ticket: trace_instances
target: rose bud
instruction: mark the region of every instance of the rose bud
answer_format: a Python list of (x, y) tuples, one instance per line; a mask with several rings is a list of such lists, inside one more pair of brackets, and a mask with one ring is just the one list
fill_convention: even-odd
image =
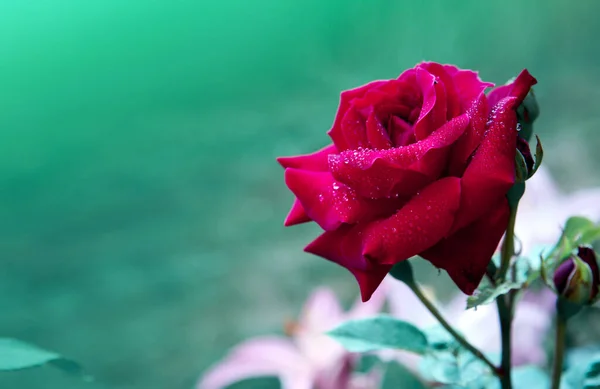
[(394, 265), (417, 255), (446, 271), (459, 288), (466, 294), (472, 294), (479, 284), (508, 225), (510, 210), (507, 194), (516, 183), (517, 111), (537, 80), (525, 70), (509, 84), (485, 93), (493, 84), (482, 81), (476, 72), (438, 63), (426, 62), (407, 70), (394, 79), (375, 81), (354, 89), (342, 92), (339, 107), (330, 131), (331, 144), (314, 153), (277, 159), (285, 170), (285, 183), (296, 197), (284, 224), (288, 226), (313, 221), (325, 231), (304, 250), (346, 267), (355, 277), (360, 287), (363, 300), (367, 301)]
[(570, 302), (581, 305), (586, 305), (593, 304), (598, 297), (600, 278), (599, 268), (594, 251), (592, 248), (580, 246), (577, 255), (573, 255), (559, 265), (555, 271), (553, 278), (554, 285), (559, 296)]

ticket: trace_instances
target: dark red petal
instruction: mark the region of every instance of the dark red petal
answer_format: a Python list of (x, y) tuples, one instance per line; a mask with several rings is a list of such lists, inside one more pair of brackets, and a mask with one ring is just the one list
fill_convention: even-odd
[(366, 125), (365, 119), (358, 113), (354, 107), (350, 107), (342, 119), (341, 123), (341, 127), (346, 143), (349, 149), (356, 149), (362, 147), (369, 147), (369, 143), (367, 138)]
[(312, 242), (305, 249), (305, 251), (329, 260), (346, 268), (354, 275), (360, 287), (362, 300), (367, 302), (373, 293), (377, 288), (391, 268), (391, 265), (379, 265), (370, 263), (361, 253), (363, 244), (362, 235), (366, 225), (342, 225), (339, 229), (332, 231), (327, 231)]
[(413, 195), (416, 191), (438, 178), (446, 166), (450, 146), (463, 133), (469, 122), (467, 115), (461, 115), (447, 123), (424, 140), (406, 146), (380, 150), (363, 149), (359, 150), (348, 150), (336, 155), (329, 155), (329, 168), (335, 178), (356, 190), (359, 195), (372, 198)]
[(467, 167), (461, 180), (462, 192), (461, 204), (452, 233), (468, 225), (480, 217), (503, 198), (515, 182), (515, 160), (517, 131), (516, 126), (517, 119), (515, 111), (517, 99), (513, 97), (509, 97), (500, 101), (493, 111), (491, 124), (485, 134), (480, 146), (475, 153), (471, 161)]
[(467, 114), (470, 120), (469, 125), (463, 134), (454, 145), (451, 152), (449, 174), (455, 176), (462, 176), (469, 158), (479, 145), (483, 137), (486, 127), (488, 116), (488, 108), (486, 95), (482, 92), (479, 96), (471, 105), (467, 110)]
[(537, 80), (529, 73), (527, 69), (524, 69), (517, 77), (514, 81), (506, 85), (493, 89), (488, 95), (488, 99), (490, 107), (494, 107), (501, 99), (508, 97), (516, 97), (518, 102), (517, 106), (521, 104), (521, 103), (528, 93), (532, 86), (536, 84)]
[(393, 146), (392, 145), (388, 133), (382, 124), (376, 116), (372, 111), (367, 120), (366, 125), (366, 132), (368, 141), (371, 148), (382, 149), (387, 149)]
[(350, 106), (351, 101), (355, 98), (363, 96), (368, 90), (376, 87), (386, 82), (387, 81), (375, 81), (360, 87), (342, 92), (340, 98), (340, 102), (336, 116), (332, 127), (328, 133), (336, 147), (341, 151), (345, 150), (349, 148), (347, 144), (341, 127), (341, 123), (343, 118)]
[(288, 157), (279, 157), (277, 160), (283, 168), (294, 168), (315, 171), (328, 171), (328, 154), (337, 154), (338, 152), (334, 145), (329, 145), (318, 151), (310, 154)]
[(286, 183), (290, 189), (296, 196), (307, 216), (313, 220), (325, 230), (332, 230), (338, 228), (341, 223), (352, 223), (363, 222), (395, 212), (403, 203), (403, 199), (384, 199), (376, 200), (368, 199), (358, 196), (355, 191), (343, 184), (338, 182), (327, 172), (316, 172), (291, 168), (285, 170)]
[(418, 85), (420, 86), (423, 97), (423, 101), (419, 117), (414, 126), (415, 135), (417, 140), (421, 140), (426, 138), (434, 131), (443, 125), (446, 121), (447, 106), (445, 90), (442, 84), (436, 81), (436, 77), (424, 69), (417, 67), (416, 72)]
[(422, 190), (394, 215), (386, 219), (371, 223), (363, 233), (365, 243), (362, 254), (370, 259), (372, 263), (391, 265), (411, 257), (431, 247), (444, 238), (451, 228), (460, 203), (460, 179), (453, 177), (447, 177), (433, 183)]
[(486, 271), (488, 265), (507, 227), (510, 212), (507, 200), (504, 198), (482, 217), (473, 223), (440, 242), (430, 249), (423, 252), (420, 256), (430, 261), (434, 266), (446, 270), (454, 282), (464, 293), (471, 295), (480, 283)]
[(441, 82), (445, 90), (447, 98), (447, 115), (446, 119), (449, 120), (465, 112), (464, 109), (461, 113), (461, 102), (452, 76), (448, 73), (443, 65), (433, 62), (425, 62), (418, 65), (425, 69), (438, 78), (438, 82)]
[(575, 263), (572, 257), (569, 257), (566, 261), (562, 262), (556, 269), (553, 275), (553, 279), (554, 285), (556, 289), (559, 294), (563, 294), (564, 293), (572, 271), (575, 269)]
[(350, 225), (346, 224), (342, 225), (336, 230), (326, 231), (318, 237), (305, 248), (305, 251), (320, 256), (349, 269), (354, 269), (367, 270), (370, 265), (366, 258), (362, 254), (364, 231), (368, 224)]
[(361, 294), (361, 298), (363, 302), (367, 302), (379, 286), (392, 267), (391, 265), (374, 265), (372, 269), (365, 271), (357, 269), (349, 269), (356, 279), (359, 285)]
[(284, 226), (291, 226), (311, 221), (310, 217), (306, 214), (299, 200), (296, 198), (284, 222)]
[(466, 69), (459, 69), (452, 65), (444, 65), (446, 72), (452, 76), (459, 96), (460, 96), (461, 103), (464, 110), (468, 109), (474, 99), (476, 99), (486, 88), (493, 87), (494, 83), (484, 82), (479, 78), (478, 72)]
[(407, 145), (415, 142), (414, 132), (412, 126), (403, 119), (399, 117), (395, 116), (391, 116), (388, 125), (388, 131), (393, 145), (397, 147)]

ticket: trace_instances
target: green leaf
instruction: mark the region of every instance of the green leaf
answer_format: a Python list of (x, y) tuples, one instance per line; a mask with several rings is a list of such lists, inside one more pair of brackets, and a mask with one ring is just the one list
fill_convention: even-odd
[(69, 360), (56, 353), (42, 349), (16, 339), (8, 338), (0, 338), (0, 371), (10, 371), (31, 368), (43, 365), (48, 364), (67, 372), (81, 375), (83, 371), (80, 365), (75, 362)]
[(428, 350), (428, 344), (426, 336), (417, 328), (410, 323), (395, 319), (386, 315), (382, 315), (372, 318), (347, 321), (327, 334), (339, 342), (348, 350), (352, 352), (364, 352), (387, 349), (394, 349), (410, 351), (415, 353), (422, 354)]
[(528, 172), (527, 165), (525, 158), (517, 148), (515, 155), (515, 166), (516, 182), (521, 183), (525, 181), (530, 176)]
[(425, 385), (410, 371), (403, 366), (397, 363), (388, 363), (381, 385), (381, 389), (396, 389), (400, 388), (405, 389), (426, 389)]
[(514, 369), (512, 381), (513, 383), (513, 389), (546, 389), (550, 387), (550, 379), (545, 371), (536, 366), (522, 366)]
[(479, 388), (486, 387), (486, 383), (496, 381), (491, 375), (488, 367), (484, 364), (471, 353), (464, 349), (460, 348), (452, 351), (438, 351), (427, 354), (421, 361), (419, 366), (419, 370), (422, 376), (427, 380), (444, 384), (453, 384), (468, 388), (475, 387)]
[(433, 350), (453, 350), (459, 348), (460, 344), (456, 340), (442, 325), (436, 323), (436, 325), (423, 329), (423, 333), (424, 333), (427, 339), (428, 343)]
[(539, 168), (543, 160), (543, 156), (544, 152), (543, 149), (542, 144), (538, 135), (536, 133), (536, 144), (535, 161), (532, 169), (529, 173), (528, 178), (532, 177), (537, 171)]
[(508, 281), (498, 285), (494, 286), (487, 281), (483, 281), (475, 293), (467, 298), (467, 309), (476, 307), (480, 305), (484, 305), (489, 304), (493, 302), (500, 296), (505, 294), (514, 289), (518, 289), (522, 286), (521, 282)]
[(600, 389), (600, 358), (595, 358), (597, 359), (591, 361), (588, 365), (584, 374), (583, 387), (585, 389)]
[(600, 388), (598, 384), (600, 377), (600, 349), (597, 347), (586, 347), (584, 348), (577, 348), (570, 351), (567, 355), (566, 362), (567, 368), (562, 375), (561, 388), (570, 389), (589, 389)]

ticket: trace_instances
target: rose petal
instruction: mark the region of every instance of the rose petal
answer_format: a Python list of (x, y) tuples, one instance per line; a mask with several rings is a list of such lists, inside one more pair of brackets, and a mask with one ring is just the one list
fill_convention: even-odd
[(524, 69), (517, 77), (514, 81), (506, 85), (493, 89), (488, 95), (489, 106), (493, 107), (504, 98), (509, 97), (516, 97), (518, 101), (517, 106), (521, 104), (521, 103), (528, 93), (532, 86), (536, 84), (537, 80), (529, 73), (527, 69)]
[(391, 265), (375, 265), (367, 271), (356, 269), (348, 269), (353, 274), (359, 285), (362, 302), (368, 302), (392, 267)]
[(374, 200), (358, 196), (355, 191), (342, 183), (337, 182), (329, 172), (318, 172), (289, 168), (285, 172), (285, 180), (288, 187), (297, 197), (306, 214), (325, 230), (332, 230), (338, 228), (341, 223), (354, 223), (367, 221), (393, 212), (402, 205), (403, 200), (395, 198)]
[(475, 222), (455, 233), (419, 255), (428, 260), (435, 266), (446, 270), (454, 282), (464, 293), (471, 295), (480, 283), (485, 273), (492, 256), (498, 246), (499, 242), (507, 227), (510, 211), (507, 200), (504, 198), (482, 217)]
[(341, 127), (346, 143), (350, 149), (356, 149), (362, 147), (369, 147), (369, 142), (367, 138), (365, 119), (351, 106), (346, 112), (341, 121)]
[(449, 174), (453, 176), (462, 176), (467, 164), (469, 158), (480, 144), (485, 132), (488, 115), (488, 109), (487, 100), (485, 94), (481, 93), (477, 99), (473, 101), (472, 105), (467, 110), (467, 114), (470, 120), (469, 125), (461, 137), (457, 141), (452, 148), (450, 160)]
[(443, 65), (433, 62), (425, 62), (418, 65), (438, 78), (438, 82), (441, 82), (445, 90), (447, 98), (447, 115), (446, 119), (449, 120), (465, 112), (461, 112), (461, 99), (460, 99), (452, 76), (448, 73)]
[(329, 168), (335, 178), (356, 190), (359, 195), (371, 198), (381, 198), (400, 195), (401, 196), (413, 195), (418, 190), (437, 179), (445, 168), (450, 145), (463, 133), (469, 122), (467, 115), (461, 115), (447, 123), (424, 140), (412, 144), (408, 146), (392, 148), (384, 150), (373, 150), (369, 149), (345, 151), (339, 154), (329, 156)]
[(415, 135), (417, 140), (421, 140), (426, 138), (434, 131), (442, 126), (446, 121), (447, 107), (445, 90), (443, 85), (437, 81), (435, 76), (430, 73), (426, 70), (418, 67), (416, 70), (417, 80), (423, 96), (423, 101), (419, 117), (414, 126)]
[(334, 145), (329, 145), (313, 153), (303, 155), (287, 157), (279, 157), (277, 160), (283, 168), (292, 168), (303, 169), (313, 171), (328, 171), (328, 162), (327, 158), (329, 154), (337, 154), (338, 152)]
[(483, 82), (479, 77), (478, 73), (474, 71), (466, 69), (459, 69), (452, 65), (442, 65), (448, 74), (452, 76), (455, 85), (457, 90), (457, 93), (460, 97), (462, 108), (464, 110), (468, 109), (474, 99), (476, 99), (486, 88), (493, 87), (495, 84), (487, 82)]
[(462, 191), (461, 206), (451, 233), (455, 232), (471, 223), (488, 211), (491, 206), (499, 202), (513, 185), (515, 180), (515, 160), (517, 131), (516, 130), (516, 114), (514, 110), (517, 99), (512, 96), (499, 101), (492, 114), (492, 122), (485, 134), (480, 146), (475, 153), (461, 180)]
[(284, 226), (291, 226), (311, 221), (311, 219), (305, 212), (303, 207), (299, 200), (296, 197), (292, 206), (284, 222)]
[(376, 87), (385, 83), (387, 81), (375, 81), (360, 87), (342, 92), (340, 98), (340, 102), (336, 116), (332, 127), (328, 132), (328, 133), (338, 150), (342, 151), (350, 148), (346, 141), (341, 125), (343, 118), (350, 106), (350, 102), (355, 98), (363, 96), (368, 90)]
[(387, 149), (393, 146), (392, 145), (388, 133), (379, 120), (376, 116), (373, 111), (369, 116), (366, 122), (366, 133), (369, 145), (371, 148), (380, 149)]
[(380, 265), (369, 263), (362, 254), (362, 242), (361, 237), (368, 223), (356, 225), (343, 225), (339, 228), (333, 231), (326, 231), (306, 247), (303, 251), (322, 257), (338, 264), (349, 270), (357, 280), (361, 291), (361, 299), (365, 302), (369, 300), (392, 266), (390, 265)]
[(415, 142), (414, 130), (412, 126), (402, 118), (395, 116), (391, 116), (388, 125), (388, 132), (392, 141), (392, 144), (397, 147), (404, 146), (408, 145)]
[(413, 198), (394, 215), (386, 219), (371, 223), (364, 234), (364, 246), (362, 254), (374, 263), (392, 265), (409, 258), (433, 246), (448, 233), (453, 223), (455, 214), (460, 204), (460, 179), (453, 177), (447, 177), (430, 184)]

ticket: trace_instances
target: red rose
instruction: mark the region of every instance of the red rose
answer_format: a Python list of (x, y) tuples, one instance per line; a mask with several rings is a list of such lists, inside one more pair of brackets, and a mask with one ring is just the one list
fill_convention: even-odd
[(326, 231), (306, 247), (306, 251), (340, 264), (352, 272), (359, 283), (363, 300), (367, 301), (393, 265), (417, 254), (445, 270), (464, 293), (472, 294), (484, 275), (487, 266), (508, 224), (509, 210), (506, 194), (515, 181), (515, 152), (517, 144), (517, 123), (516, 110), (536, 81), (525, 69), (511, 84), (496, 89), (486, 97), (484, 90), (494, 84), (482, 82), (475, 72), (437, 63), (423, 63), (402, 73), (397, 79), (373, 82), (341, 94), (340, 106), (329, 134), (334, 143), (312, 154), (277, 159), (285, 169), (285, 182), (297, 198), (285, 222), (286, 226), (313, 220)]

